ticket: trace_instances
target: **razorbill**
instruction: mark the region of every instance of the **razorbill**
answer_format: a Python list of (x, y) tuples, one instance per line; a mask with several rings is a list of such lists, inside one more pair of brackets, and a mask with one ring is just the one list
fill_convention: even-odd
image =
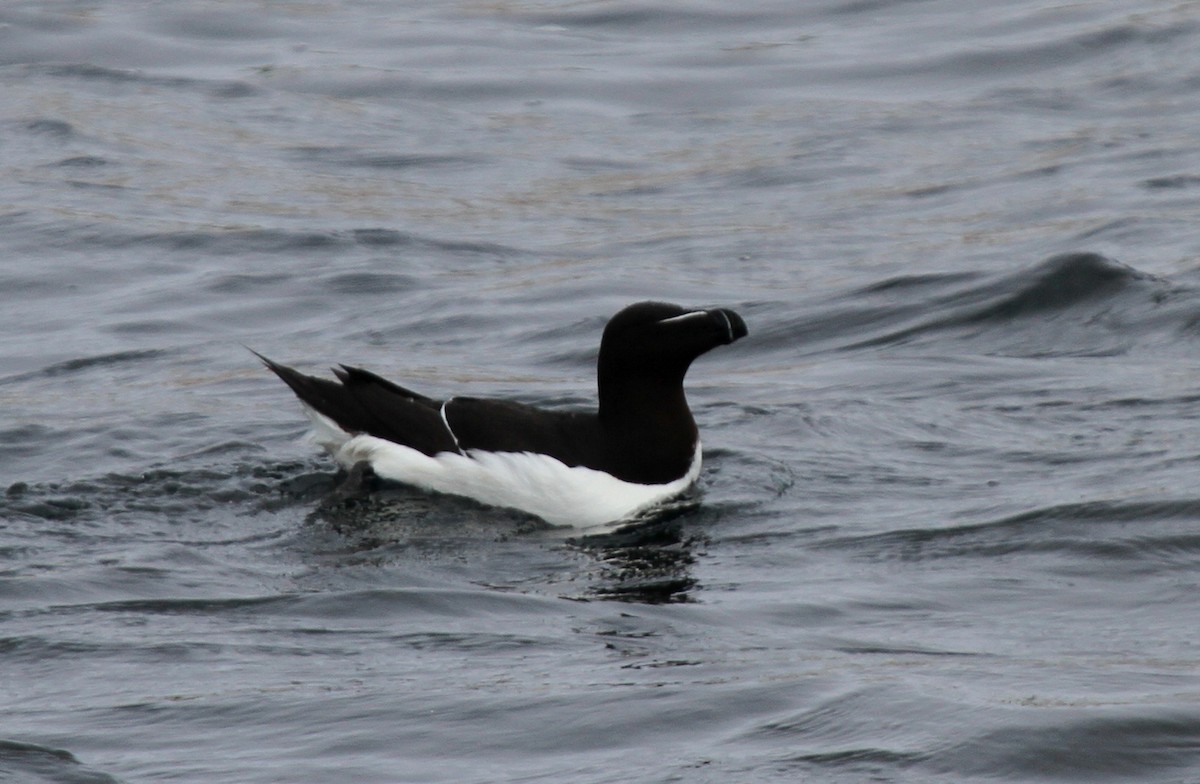
[(593, 411), (546, 410), (506, 400), (456, 396), (439, 402), (362, 369), (343, 365), (333, 369), (337, 381), (309, 376), (258, 355), (298, 396), (312, 422), (311, 440), (327, 449), (344, 468), (367, 463), (377, 476), (433, 491), (469, 497), (487, 505), (514, 508), (537, 516), (552, 524), (584, 528), (623, 521), (682, 493), (696, 481), (701, 467), (700, 436), (684, 395), (683, 379), (693, 360), (717, 346), (729, 344), (749, 334), (743, 318), (729, 308), (689, 309), (663, 302), (642, 302), (628, 306), (611, 318), (603, 331), (598, 360), (598, 409)]

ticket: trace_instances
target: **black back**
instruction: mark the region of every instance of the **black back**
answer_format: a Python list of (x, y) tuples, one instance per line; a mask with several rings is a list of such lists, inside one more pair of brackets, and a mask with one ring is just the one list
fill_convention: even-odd
[(453, 398), (445, 405), (360, 369), (343, 366), (334, 370), (338, 382), (310, 377), (258, 355), (304, 402), (352, 434), (365, 433), (415, 448), (427, 455), (472, 450), (545, 453), (570, 466), (582, 466), (606, 472), (631, 483), (658, 484), (681, 478), (690, 466), (699, 436), (684, 395), (683, 380), (692, 360), (716, 346), (731, 343), (748, 334), (744, 321), (730, 309), (688, 310), (667, 303), (645, 302), (627, 307), (609, 321), (602, 338), (598, 364), (599, 411), (592, 412), (549, 411), (509, 401), (473, 398)]

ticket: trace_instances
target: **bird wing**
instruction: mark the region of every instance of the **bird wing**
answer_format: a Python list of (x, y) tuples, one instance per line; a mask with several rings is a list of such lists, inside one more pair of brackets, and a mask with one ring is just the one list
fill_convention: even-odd
[(582, 466), (605, 470), (604, 444), (595, 414), (547, 410), (511, 401), (465, 397), (454, 397), (447, 402), (444, 409), (445, 417), (461, 449), (499, 452), (527, 452), (549, 455), (569, 466)]
[(362, 369), (344, 366), (334, 369), (337, 381), (310, 376), (261, 356), (257, 355), (269, 369), (288, 385), (302, 402), (332, 420), (343, 429), (352, 434), (367, 434), (416, 449), (427, 455), (459, 451), (453, 436), (442, 419), (440, 402), (414, 392)]

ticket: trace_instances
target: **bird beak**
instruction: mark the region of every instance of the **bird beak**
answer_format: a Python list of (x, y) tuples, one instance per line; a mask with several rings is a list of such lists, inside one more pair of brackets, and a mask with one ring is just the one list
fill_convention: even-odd
[(733, 310), (722, 308), (716, 308), (705, 311), (725, 329), (727, 337), (723, 344), (730, 344), (748, 335), (748, 329), (742, 317)]

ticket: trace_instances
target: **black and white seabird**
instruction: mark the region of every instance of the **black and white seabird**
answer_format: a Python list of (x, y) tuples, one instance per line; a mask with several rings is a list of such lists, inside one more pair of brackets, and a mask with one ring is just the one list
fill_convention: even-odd
[(346, 469), (365, 461), (379, 477), (430, 490), (468, 497), (488, 505), (519, 509), (554, 524), (585, 528), (624, 520), (680, 494), (697, 480), (702, 462), (699, 433), (684, 394), (683, 379), (692, 361), (717, 346), (729, 344), (749, 334), (742, 318), (729, 308), (689, 309), (662, 302), (642, 302), (628, 306), (613, 317), (604, 328), (598, 359), (598, 411), (582, 412), (545, 410), (508, 400), (455, 397), (440, 402), (402, 387), (365, 370), (343, 365), (333, 370), (337, 381), (312, 377), (259, 356), (297, 394), (313, 423), (311, 439), (328, 450)]

